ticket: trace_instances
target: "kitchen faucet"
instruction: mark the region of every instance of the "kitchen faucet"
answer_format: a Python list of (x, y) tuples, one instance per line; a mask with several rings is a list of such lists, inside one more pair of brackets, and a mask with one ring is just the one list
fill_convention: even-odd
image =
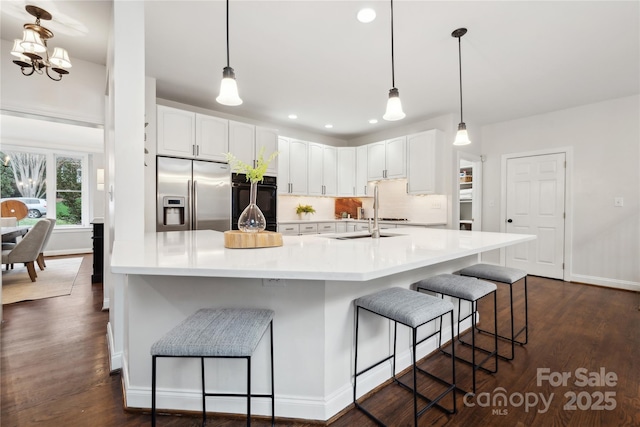
[(372, 238), (380, 238), (380, 230), (378, 222), (379, 197), (378, 194), (378, 186), (377, 183), (374, 187), (374, 194), (373, 209), (374, 213), (373, 228), (371, 226), (371, 219), (369, 219), (369, 232)]

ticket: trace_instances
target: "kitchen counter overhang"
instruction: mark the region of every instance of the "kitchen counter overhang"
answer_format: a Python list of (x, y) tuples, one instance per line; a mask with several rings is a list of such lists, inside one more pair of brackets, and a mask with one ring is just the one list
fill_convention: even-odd
[(224, 233), (208, 230), (155, 233), (147, 233), (142, 241), (115, 241), (111, 263), (111, 272), (123, 274), (253, 278), (276, 279), (366, 281), (463, 257), (535, 239), (534, 235), (528, 235), (408, 227), (388, 230), (390, 236), (377, 239), (365, 238), (345, 240), (344, 236), (363, 235), (367, 233), (283, 236), (283, 246), (272, 248), (248, 249), (229, 249), (224, 247)]

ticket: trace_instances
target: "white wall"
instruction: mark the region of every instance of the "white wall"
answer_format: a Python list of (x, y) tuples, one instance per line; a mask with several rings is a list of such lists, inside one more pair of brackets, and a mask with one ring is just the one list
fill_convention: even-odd
[[(486, 158), (484, 165), (483, 231), (500, 231), (501, 194), (501, 155), (507, 154), (565, 147), (573, 147), (573, 163), (568, 170), (572, 172), (573, 188), (567, 188), (567, 198), (572, 201), (572, 241), (568, 242), (572, 255), (568, 262), (570, 266), (570, 279), (574, 281), (611, 286), (619, 286), (640, 290), (640, 191), (639, 159), (640, 155), (640, 101), (637, 95), (516, 120), (484, 126), (482, 130), (482, 151)], [(483, 257), (486, 262), (499, 262), (495, 252)], [(624, 207), (614, 207), (614, 197), (624, 197)]]

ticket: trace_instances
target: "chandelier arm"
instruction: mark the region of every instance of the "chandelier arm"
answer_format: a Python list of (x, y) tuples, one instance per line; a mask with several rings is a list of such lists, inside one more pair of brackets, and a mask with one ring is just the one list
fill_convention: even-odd
[(62, 75), (60, 74), (59, 73), (59, 78), (55, 79), (57, 78), (52, 77), (50, 73), (49, 72), (49, 66), (46, 66), (46, 75), (51, 79), (55, 81), (60, 81), (62, 79)]
[(33, 66), (31, 66), (31, 72), (27, 73), (25, 73), (25, 67), (23, 66), (21, 66), (21, 71), (24, 76), (31, 76), (35, 71), (35, 67)]

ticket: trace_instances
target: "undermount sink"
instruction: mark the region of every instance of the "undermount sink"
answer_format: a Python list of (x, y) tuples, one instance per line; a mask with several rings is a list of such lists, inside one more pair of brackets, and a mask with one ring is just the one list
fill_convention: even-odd
[[(338, 235), (326, 236), (326, 237), (338, 240), (343, 240), (364, 239), (370, 239), (372, 238), (370, 234), (360, 234), (356, 235)], [(379, 238), (394, 237), (398, 236), (400, 235), (394, 234), (381, 234)]]

